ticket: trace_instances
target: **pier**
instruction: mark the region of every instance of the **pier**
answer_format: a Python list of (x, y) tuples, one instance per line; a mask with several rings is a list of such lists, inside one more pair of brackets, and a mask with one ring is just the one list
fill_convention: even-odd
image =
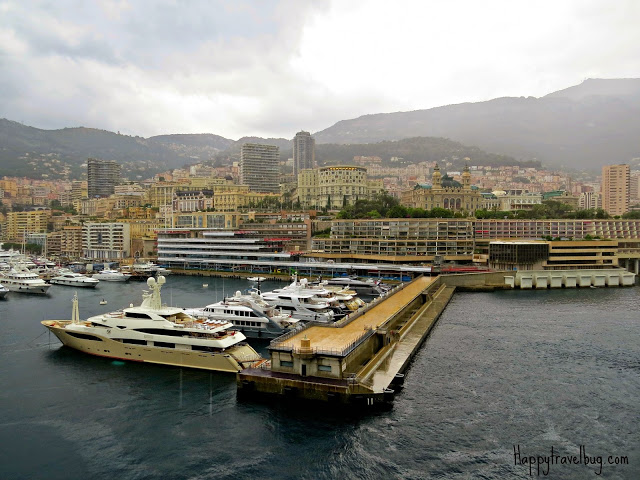
[(384, 298), (379, 298), (340, 321), (329, 325), (307, 324), (304, 328), (273, 340), (269, 347), (271, 359), (270, 367), (244, 370), (236, 376), (239, 396), (278, 395), (293, 398), (370, 406), (388, 403), (393, 400), (394, 393), (402, 386), (405, 371), (419, 347), (426, 338), (454, 293), (455, 287), (445, 285), (440, 276), (436, 278), (422, 276), (405, 285), (400, 285)]

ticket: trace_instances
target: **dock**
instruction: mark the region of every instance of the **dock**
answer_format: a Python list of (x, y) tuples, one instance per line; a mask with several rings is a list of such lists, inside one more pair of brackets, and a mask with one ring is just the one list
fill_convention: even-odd
[(308, 324), (300, 329), (273, 340), (269, 346), (271, 361), (269, 366), (241, 371), (237, 376), (238, 396), (280, 395), (291, 398), (371, 406), (391, 403), (396, 391), (402, 387), (405, 371), (454, 293), (455, 287), (445, 285), (440, 278), (421, 276), (409, 283), (397, 287), (384, 297), (379, 298), (338, 322), (328, 325)]

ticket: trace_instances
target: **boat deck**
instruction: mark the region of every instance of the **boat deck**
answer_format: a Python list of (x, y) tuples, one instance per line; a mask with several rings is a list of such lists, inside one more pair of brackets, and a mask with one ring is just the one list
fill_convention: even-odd
[(274, 347), (292, 347), (295, 351), (301, 347), (301, 340), (305, 337), (311, 341), (311, 348), (326, 351), (343, 351), (362, 336), (367, 330), (375, 329), (386, 322), (424, 291), (436, 279), (431, 277), (420, 277), (399, 291), (386, 298), (367, 312), (342, 327), (318, 326), (313, 326), (281, 342), (274, 345)]

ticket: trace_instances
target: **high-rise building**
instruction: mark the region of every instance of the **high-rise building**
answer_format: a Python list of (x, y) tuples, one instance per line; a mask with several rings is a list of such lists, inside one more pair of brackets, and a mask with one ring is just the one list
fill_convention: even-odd
[(89, 158), (87, 162), (88, 194), (89, 198), (102, 197), (106, 197), (114, 193), (114, 188), (120, 181), (121, 169), (121, 165), (111, 160), (102, 160), (93, 158)]
[(621, 215), (625, 213), (629, 210), (630, 177), (630, 165), (622, 164), (620, 165), (608, 165), (603, 167), (602, 172), (602, 195), (603, 209), (611, 215)]
[(309, 132), (301, 131), (295, 135), (293, 142), (293, 158), (294, 160), (293, 169), (294, 179), (304, 169), (311, 169), (315, 168), (315, 139), (311, 136)]
[(239, 167), (240, 179), (240, 183), (248, 186), (251, 191), (270, 193), (279, 193), (279, 150), (278, 146), (248, 143), (244, 143), (241, 148), (241, 158)]

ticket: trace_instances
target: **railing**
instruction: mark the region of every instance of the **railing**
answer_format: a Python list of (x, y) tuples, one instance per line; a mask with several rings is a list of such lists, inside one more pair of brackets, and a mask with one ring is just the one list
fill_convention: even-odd
[(280, 345), (273, 347), (274, 350), (290, 352), (298, 354), (303, 354), (307, 353), (321, 355), (339, 356), (344, 357), (350, 353), (360, 344), (376, 332), (372, 329), (367, 329), (361, 336), (354, 340), (342, 349), (324, 349), (316, 347), (314, 348), (306, 349), (299, 347), (295, 347), (292, 345)]

